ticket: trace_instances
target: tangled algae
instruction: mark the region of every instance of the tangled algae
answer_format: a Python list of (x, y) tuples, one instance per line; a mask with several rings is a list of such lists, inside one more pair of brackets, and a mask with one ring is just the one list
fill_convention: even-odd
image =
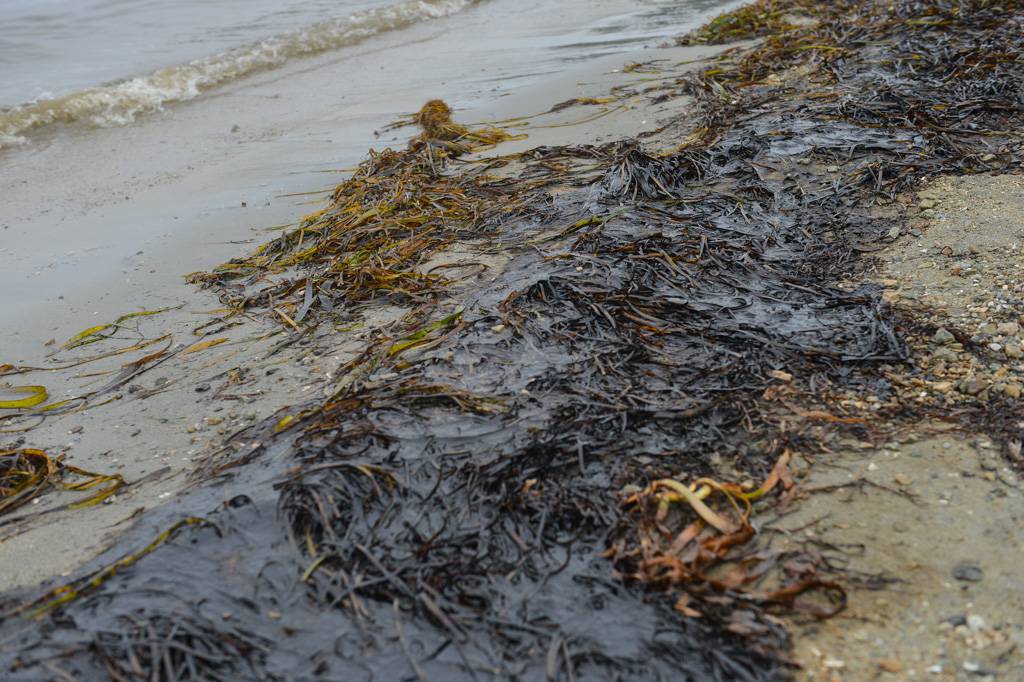
[[(759, 47), (650, 87), (643, 95), (659, 102), (688, 91), (699, 105), (678, 114), (692, 124), (674, 152), (656, 153), (631, 140), (597, 146), (551, 147), (464, 168), (433, 146), (371, 154), (324, 211), (253, 255), (192, 279), (216, 288), (237, 311), (262, 309), (300, 331), (350, 321), (375, 300), (405, 307), (405, 319), (372, 335), (326, 398), (310, 401), (287, 423), (275, 418), (238, 435), (228, 454), (210, 463), (211, 484), (188, 492), (181, 504), (207, 516), (118, 571), (76, 577), (76, 598), (29, 622), (7, 617), (0, 635), (0, 666), (10, 680), (60, 674), (64, 679), (459, 680), (784, 680), (791, 664), (784, 618), (817, 618), (836, 613), (858, 577), (844, 573), (838, 548), (777, 551), (756, 539), (773, 506), (798, 494), (786, 463), (794, 449), (812, 453), (831, 433), (871, 439), (873, 418), (838, 404), (837, 391), (868, 390), (886, 400), (887, 375), (906, 355), (893, 312), (872, 285), (848, 286), (893, 225), (875, 220), (871, 209), (937, 172), (984, 172), (990, 154), (1003, 172), (1022, 169), (1020, 79), (1024, 11), (1020, 3), (898, 0), (893, 3), (799, 3), (829, 11), (824, 22), (769, 35)], [(464, 249), (501, 250), (513, 259), (504, 273), (455, 290), (449, 280), (419, 271), (424, 258), (457, 240)], [(121, 551), (129, 556), (179, 522), (168, 509), (147, 514)], [(14, 614), (20, 599), (8, 595), (4, 606)], [(439, 104), (422, 118), (449, 116)]]

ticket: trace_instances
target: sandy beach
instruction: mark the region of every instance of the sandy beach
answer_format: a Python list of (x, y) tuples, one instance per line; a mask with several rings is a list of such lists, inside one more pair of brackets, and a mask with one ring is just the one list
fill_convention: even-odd
[[(75, 599), (0, 639), (0, 660), (14, 679), (31, 679), (50, 655), (68, 655), (67, 678), (85, 679), (101, 670), (184, 677), (195, 660), (236, 679), (454, 679), (657, 679), (682, 666), (698, 679), (895, 680), (1013, 680), (1024, 666), (1024, 620), (1020, 618), (1021, 394), (1024, 384), (1020, 215), (1024, 215), (1019, 125), (1006, 124), (957, 161), (916, 151), (929, 172), (900, 165), (921, 138), (894, 137), (849, 145), (828, 125), (802, 127), (818, 103), (858, 96), (814, 71), (829, 52), (794, 69), (771, 67), (748, 87), (713, 80), (771, 37), (722, 45), (660, 45), (598, 57), (495, 98), (481, 95), (501, 69), (500, 54), (480, 60), (481, 78), (468, 78), (455, 53), (430, 53), (419, 66), (440, 84), (426, 97), (374, 89), (380, 78), (368, 67), (344, 94), (360, 105), (332, 115), (305, 116), (287, 82), (309, 63), (260, 74), (266, 107), (253, 111), (229, 87), (217, 97), (238, 123), (149, 157), (114, 154), (112, 134), (100, 129), (74, 159), (56, 138), (43, 150), (81, 179), (39, 210), (39, 196), (17, 188), (48, 183), (39, 165), (2, 173), (13, 254), (53, 222), (71, 221), (74, 233), (50, 253), (10, 263), (34, 284), (32, 300), (4, 292), (6, 383), (46, 386), (50, 402), (86, 395), (41, 422), (27, 412), (1, 421), (5, 449), (34, 448), (87, 472), (123, 478), (123, 486), (97, 504), (75, 507), (87, 492), (55, 488), (0, 520), (0, 585), (5, 613), (22, 618), (70, 585)], [(428, 284), (358, 300), (327, 296), (355, 267), (254, 268), (236, 281), (215, 271), (257, 262), (263, 244), (282, 237), (281, 252), (297, 253), (307, 237), (279, 229), (327, 207), (322, 197), (354, 172), (338, 163), (390, 146), (401, 151), (418, 127), (388, 127), (438, 95), (451, 104), (456, 122), (513, 136), (440, 163), (439, 178), (470, 177), (459, 197), (521, 183), (486, 231), (452, 230), (401, 273)], [(197, 129), (187, 102), (165, 118), (168, 141)], [(79, 286), (72, 254), (88, 254), (107, 274)], [(161, 661), (123, 663), (157, 641), (184, 643)], [(779, 35), (813, 29), (820, 16), (794, 10)], [(288, 654), (273, 644), (297, 632), (317, 655)], [(351, 211), (301, 223), (319, 239)], [(394, 69), (406, 58), (347, 54)], [(470, 273), (433, 291), (435, 273)], [(130, 147), (140, 127), (117, 131), (117, 146)], [(707, 480), (710, 509), (690, 499)], [(746, 267), (731, 278), (703, 262)], [(688, 287), (657, 293), (675, 275)], [(247, 306), (266, 285), (270, 304)], [(184, 282), (198, 271), (211, 289)], [(30, 278), (44, 267), (62, 276)], [(735, 119), (714, 119), (717, 105)]]
[[(203, 263), (208, 268), (250, 251), (263, 244), (249, 225), (253, 212), (268, 229), (319, 209), (318, 191), (296, 197), (283, 196), (298, 188), (281, 184), (256, 194), (236, 190), (241, 202), (204, 216), (220, 235), (244, 237), (250, 245), (186, 241), (178, 230), (137, 242), (141, 252), (123, 260), (110, 278), (93, 283), (89, 289), (65, 288), (50, 305), (65, 310), (57, 326), (47, 316), (25, 315), (14, 338), (26, 340), (16, 365), (47, 368), (50, 353), (78, 333), (138, 310), (165, 311), (133, 320), (112, 348), (129, 348), (141, 340), (170, 336), (177, 351), (215, 339), (223, 342), (142, 372), (120, 391), (124, 398), (103, 407), (48, 420), (24, 436), (33, 446), (64, 455), (65, 461), (85, 470), (121, 474), (128, 482), (147, 481), (132, 488), (121, 504), (109, 504), (86, 511), (65, 511), (59, 518), (33, 522), (31, 531), (8, 532), (0, 562), (4, 589), (33, 586), (46, 578), (69, 573), (113, 544), (123, 524), (136, 517), (139, 510), (170, 500), (188, 485), (188, 472), (246, 423), (266, 419), (331, 385), (331, 370), (347, 363), (375, 329), (401, 317), (388, 310), (373, 310), (356, 333), (342, 335), (332, 347), (311, 352), (300, 347), (272, 359), (266, 355), (285, 338), (279, 319), (253, 318), (238, 326), (212, 325), (196, 336), (192, 331), (228, 314), (216, 297), (184, 283), (184, 276), (198, 269), (198, 253), (214, 255)], [(458, 114), (461, 119), (487, 121), (535, 117), (522, 123), (523, 139), (506, 142), (489, 154), (512, 155), (539, 147), (565, 143), (567, 133), (587, 144), (617, 137), (624, 131), (653, 128), (678, 110), (679, 101), (661, 107), (632, 104), (594, 107), (600, 117), (589, 121), (591, 110), (572, 110), (537, 116), (568, 98), (608, 98), (613, 87), (633, 85), (640, 77), (622, 74), (626, 64), (653, 61), (666, 64), (693, 62), (693, 69), (718, 52), (712, 48), (653, 48), (598, 59), (480, 109)], [(72, 374), (45, 371), (16, 376), (17, 383), (45, 382), (52, 397), (80, 395), (91, 380), (75, 381)], [(99, 224), (130, 225), (132, 211), (154, 211), (149, 201), (144, 207), (105, 208), (102, 214), (81, 209), (89, 223), (81, 226), (82, 234), (97, 239)], [(248, 368), (244, 391), (226, 390), (229, 400), (217, 395), (239, 368)], [(215, 230), (199, 215), (186, 216), (192, 234), (210, 234)], [(54, 494), (39, 502), (55, 508), (75, 500), (73, 494)], [(122, 367), (123, 356), (90, 366), (91, 373)], [(414, 131), (398, 130), (391, 137), (401, 145)], [(385, 127), (390, 121), (367, 121), (364, 129)], [(187, 179), (183, 182), (214, 182), (215, 168), (201, 180)], [(155, 394), (138, 401), (134, 393), (141, 390)], [(73, 351), (59, 354), (58, 359), (79, 357)], [(188, 185), (175, 187), (174, 193), (189, 193)], [(217, 391), (196, 392), (204, 383)], [(167, 206), (169, 220), (179, 220)]]

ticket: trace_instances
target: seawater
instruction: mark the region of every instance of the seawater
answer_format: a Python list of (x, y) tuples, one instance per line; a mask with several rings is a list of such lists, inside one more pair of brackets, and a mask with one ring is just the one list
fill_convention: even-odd
[[(611, 59), (633, 48), (664, 43), (727, 7), (717, 0), (660, 1), (646, 0), (334, 0), (0, 0), (0, 134), (7, 146), (0, 149), (0, 363), (28, 361), (50, 337), (64, 337), (131, 310), (189, 304), (195, 290), (181, 280), (186, 273), (210, 269), (273, 238), (273, 228), (294, 223), (323, 206), (318, 202), (372, 149), (403, 145), (412, 128), (387, 133), (387, 124), (416, 111), (427, 99), (442, 98), (455, 108), (457, 121), (500, 120), (504, 96), (525, 92), (598, 57)], [(537, 97), (536, 114), (574, 95), (574, 84)]]
[(0, 103), (7, 104), (0, 114), (0, 146), (25, 142), (24, 133), (55, 122), (86, 120), (96, 125), (123, 124), (172, 102), (198, 97), (202, 92), (261, 70), (279, 66), (289, 59), (348, 46), (378, 34), (401, 29), (421, 21), (452, 15), (477, 0), (419, 0), (412, 2), (316, 2), (253, 0), (206, 0), (199, 2), (156, 0), (87, 1), (43, 0), (6, 9), (0, 20), (0, 62), (7, 75), (0, 86)]
[[(280, 65), (288, 60), (347, 47), (379, 35), (403, 30), (422, 22), (457, 14), (479, 4), (482, 12), (493, 12), (497, 21), (530, 24), (530, 7), (522, 2), (520, 10), (499, 1), (473, 0), (418, 0), (403, 2), (384, 0), (4, 0), (0, 10), (0, 147), (24, 144), (31, 131), (54, 124), (81, 121), (97, 126), (126, 124), (142, 114), (162, 110), (167, 104), (192, 99), (224, 84)], [(670, 26), (684, 23), (722, 4), (713, 0), (638, 3), (617, 1), (567, 4), (564, 24), (538, 27), (544, 34), (561, 33), (568, 39), (555, 50), (554, 59), (570, 61), (592, 55), (595, 44), (625, 47)], [(639, 7), (647, 11), (634, 12), (634, 22), (601, 23), (609, 15)]]

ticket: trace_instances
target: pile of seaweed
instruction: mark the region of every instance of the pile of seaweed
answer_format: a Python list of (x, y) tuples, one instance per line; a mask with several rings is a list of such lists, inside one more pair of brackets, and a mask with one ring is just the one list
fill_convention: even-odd
[[(785, 677), (790, 640), (779, 616), (825, 618), (843, 607), (845, 579), (828, 547), (780, 552), (758, 535), (758, 516), (795, 492), (785, 464), (792, 448), (812, 452), (823, 429), (873, 437), (868, 420), (831, 402), (832, 390), (858, 387), (883, 397), (891, 390), (884, 375), (906, 355), (893, 314), (873, 286), (837, 287), (858, 279), (868, 251), (887, 237), (893, 224), (874, 219), (874, 209), (933, 174), (1001, 169), (1019, 169), (1024, 8), (1017, 2), (906, 1), (891, 3), (815, 3), (835, 13), (822, 23), (771, 34), (757, 48), (647, 91), (652, 100), (685, 91), (698, 98), (697, 127), (674, 153), (653, 154), (638, 142), (542, 149), (453, 172), (453, 156), (438, 144), (373, 154), (335, 193), (330, 207), (252, 257), (194, 278), (217, 288), (236, 310), (266, 309), (301, 336), (381, 302), (409, 310), (402, 322), (374, 335), (328, 397), (236, 435), (230, 453), (210, 465), (210, 480), (176, 505), (147, 514), (113, 561), (48, 594), (6, 599), (0, 653), (5, 679), (426, 680), (771, 680)], [(513, 257), (503, 274), (460, 282), (422, 271), (431, 254), (455, 243)], [(175, 509), (204, 510), (203, 519), (174, 517)]]

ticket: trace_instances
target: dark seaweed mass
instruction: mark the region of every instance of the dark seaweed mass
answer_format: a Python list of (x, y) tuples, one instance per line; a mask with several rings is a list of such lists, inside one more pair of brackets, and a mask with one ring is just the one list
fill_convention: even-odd
[[(872, 286), (837, 288), (835, 282), (856, 276), (866, 250), (893, 226), (872, 220), (870, 208), (938, 172), (985, 172), (989, 153), (1003, 171), (1021, 167), (1022, 3), (926, 1), (852, 7), (820, 26), (784, 31), (724, 69), (684, 77), (670, 87), (696, 94), (702, 118), (696, 141), (668, 155), (653, 155), (633, 142), (531, 151), (522, 183), (469, 178), (456, 188), (420, 150), (374, 156), (356, 180), (381, 186), (414, 166), (420, 187), (461, 196), (515, 202), (515, 210), (476, 211), (477, 221), (456, 233), (436, 215), (428, 247), (473, 235), (510, 246), (515, 259), (503, 275), (451, 301), (439, 279), (389, 278), (410, 258), (394, 248), (377, 260), (352, 257), (375, 232), (371, 222), (343, 238), (329, 232), (337, 213), (261, 254), (264, 259), (207, 279), (238, 305), (258, 305), (268, 297), (240, 297), (233, 278), (271, 267), (266, 258), (317, 244), (321, 249), (302, 280), (281, 284), (310, 325), (330, 318), (335, 287), (402, 281), (402, 287), (374, 289), (389, 304), (417, 304), (394, 337), (372, 344), (333, 399), (305, 405), (292, 427), (275, 434), (272, 423), (236, 437), (233, 457), (177, 506), (151, 513), (121, 548), (125, 567), (73, 582), (79, 596), (32, 620), (9, 614), (0, 633), (0, 667), (8, 680), (771, 680), (785, 677), (789, 636), (769, 613), (814, 613), (795, 594), (833, 605), (837, 589), (808, 579), (808, 557), (776, 556), (782, 588), (772, 591), (710, 578), (705, 569), (724, 560), (753, 574), (768, 554), (742, 546), (675, 557), (678, 573), (650, 573), (643, 554), (669, 532), (645, 506), (625, 504), (629, 492), (664, 477), (729, 476), (723, 463), (762, 481), (799, 433), (781, 426), (763, 396), (783, 369), (803, 394), (824, 400), (833, 386), (888, 390), (878, 365), (899, 362), (905, 353), (890, 311)], [(598, 177), (557, 198), (523, 189), (570, 178), (559, 172), (578, 159), (598, 168)], [(184, 524), (150, 553), (142, 550), (185, 508), (205, 512), (204, 521)], [(804, 74), (771, 82), (767, 76), (801, 67)]]

